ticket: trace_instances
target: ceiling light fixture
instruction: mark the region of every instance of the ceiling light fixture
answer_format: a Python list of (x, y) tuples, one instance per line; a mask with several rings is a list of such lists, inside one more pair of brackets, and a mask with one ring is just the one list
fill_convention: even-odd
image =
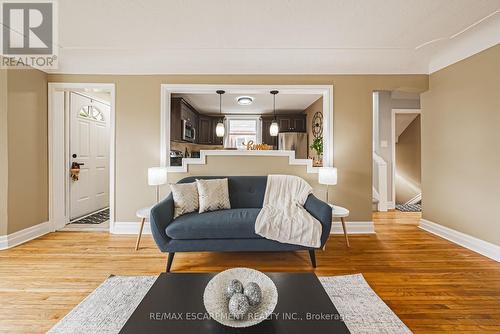
[(273, 90), (269, 92), (273, 95), (273, 108), (274, 118), (270, 126), (269, 131), (270, 135), (273, 136), (273, 137), (278, 135), (279, 131), (279, 126), (277, 122), (276, 113), (276, 105), (275, 100), (276, 102), (276, 95), (280, 92), (276, 90)]
[(226, 93), (225, 92), (224, 90), (217, 90), (216, 93), (219, 94), (219, 109), (221, 117), (218, 122), (216, 126), (216, 136), (219, 137), (224, 137), (225, 131), (225, 129), (223, 121), (222, 110), (221, 112), (222, 106), (222, 94)]
[(237, 98), (237, 101), (239, 105), (245, 105), (243, 106), (250, 105), (253, 103), (254, 98), (249, 96), (241, 96)]

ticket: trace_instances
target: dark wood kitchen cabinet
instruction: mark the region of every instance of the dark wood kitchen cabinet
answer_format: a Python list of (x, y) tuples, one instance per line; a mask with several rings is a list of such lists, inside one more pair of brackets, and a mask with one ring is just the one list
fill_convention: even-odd
[(213, 140), (213, 144), (218, 145), (223, 145), (223, 141), (224, 137), (217, 137), (216, 134), (216, 127), (220, 119), (222, 118), (218, 117), (212, 117), (212, 132), (211, 130)]
[(198, 127), (199, 131), (198, 136), (198, 144), (217, 145), (223, 145), (223, 137), (216, 137), (216, 127), (218, 122), (220, 118), (218, 117), (213, 117), (205, 115), (199, 115)]
[(190, 121), (195, 129), (197, 136), (198, 134), (198, 114), (196, 110), (186, 101), (183, 98), (175, 97), (171, 99), (171, 140), (182, 141), (182, 126), (183, 128), (182, 120), (186, 120)]
[(272, 146), (273, 146), (274, 149), (277, 149), (277, 136), (271, 136), (269, 130), (274, 118), (272, 117), (262, 117), (262, 143)]
[(199, 116), (198, 130), (199, 130), (197, 138), (199, 144), (211, 144), (213, 139), (212, 132), (211, 133), (212, 127), (212, 118), (208, 116), (202, 115)]
[(279, 126), (279, 132), (287, 132), (291, 131), (292, 126), (292, 122), (290, 117), (284, 115), (277, 118), (277, 119)]
[(279, 132), (306, 132), (306, 114), (290, 114), (288, 115), (278, 115), (277, 118), (279, 126)]
[(182, 130), (181, 107), (181, 98), (172, 98), (171, 101), (171, 108), (170, 123), (171, 127), (170, 131), (171, 135), (171, 140), (176, 140), (181, 141), (182, 139)]
[(294, 117), (292, 120), (292, 125), (293, 131), (298, 132), (306, 132), (306, 115), (296, 115), (299, 117)]
[(183, 120), (187, 120), (191, 122), (195, 127), (198, 121), (198, 112), (192, 107), (184, 100), (182, 98), (181, 109), (181, 117)]

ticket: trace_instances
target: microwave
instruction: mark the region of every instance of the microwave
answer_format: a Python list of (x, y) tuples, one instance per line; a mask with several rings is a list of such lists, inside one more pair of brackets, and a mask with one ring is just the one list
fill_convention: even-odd
[(182, 138), (184, 141), (193, 142), (195, 141), (196, 137), (196, 130), (190, 120), (182, 120)]

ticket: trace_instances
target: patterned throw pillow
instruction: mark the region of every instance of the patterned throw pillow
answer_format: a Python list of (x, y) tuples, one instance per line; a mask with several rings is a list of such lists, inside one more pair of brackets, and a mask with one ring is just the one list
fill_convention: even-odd
[(220, 179), (203, 180), (197, 179), (196, 181), (198, 189), (199, 199), (199, 214), (207, 211), (213, 211), (217, 210), (230, 209), (230, 204), (228, 188), (228, 178)]
[(191, 183), (177, 184), (170, 184), (174, 202), (174, 219), (184, 214), (197, 211), (199, 207), (199, 201), (198, 190), (196, 182)]

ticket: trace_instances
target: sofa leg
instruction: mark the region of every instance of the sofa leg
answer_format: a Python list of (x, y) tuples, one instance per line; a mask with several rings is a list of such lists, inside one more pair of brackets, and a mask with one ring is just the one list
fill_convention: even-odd
[(309, 250), (309, 253), (311, 261), (313, 268), (316, 268), (316, 264), (315, 251), (313, 250)]
[(170, 272), (171, 267), (175, 253), (176, 252), (169, 252), (168, 254), (168, 258), (167, 262), (166, 271), (167, 273)]

